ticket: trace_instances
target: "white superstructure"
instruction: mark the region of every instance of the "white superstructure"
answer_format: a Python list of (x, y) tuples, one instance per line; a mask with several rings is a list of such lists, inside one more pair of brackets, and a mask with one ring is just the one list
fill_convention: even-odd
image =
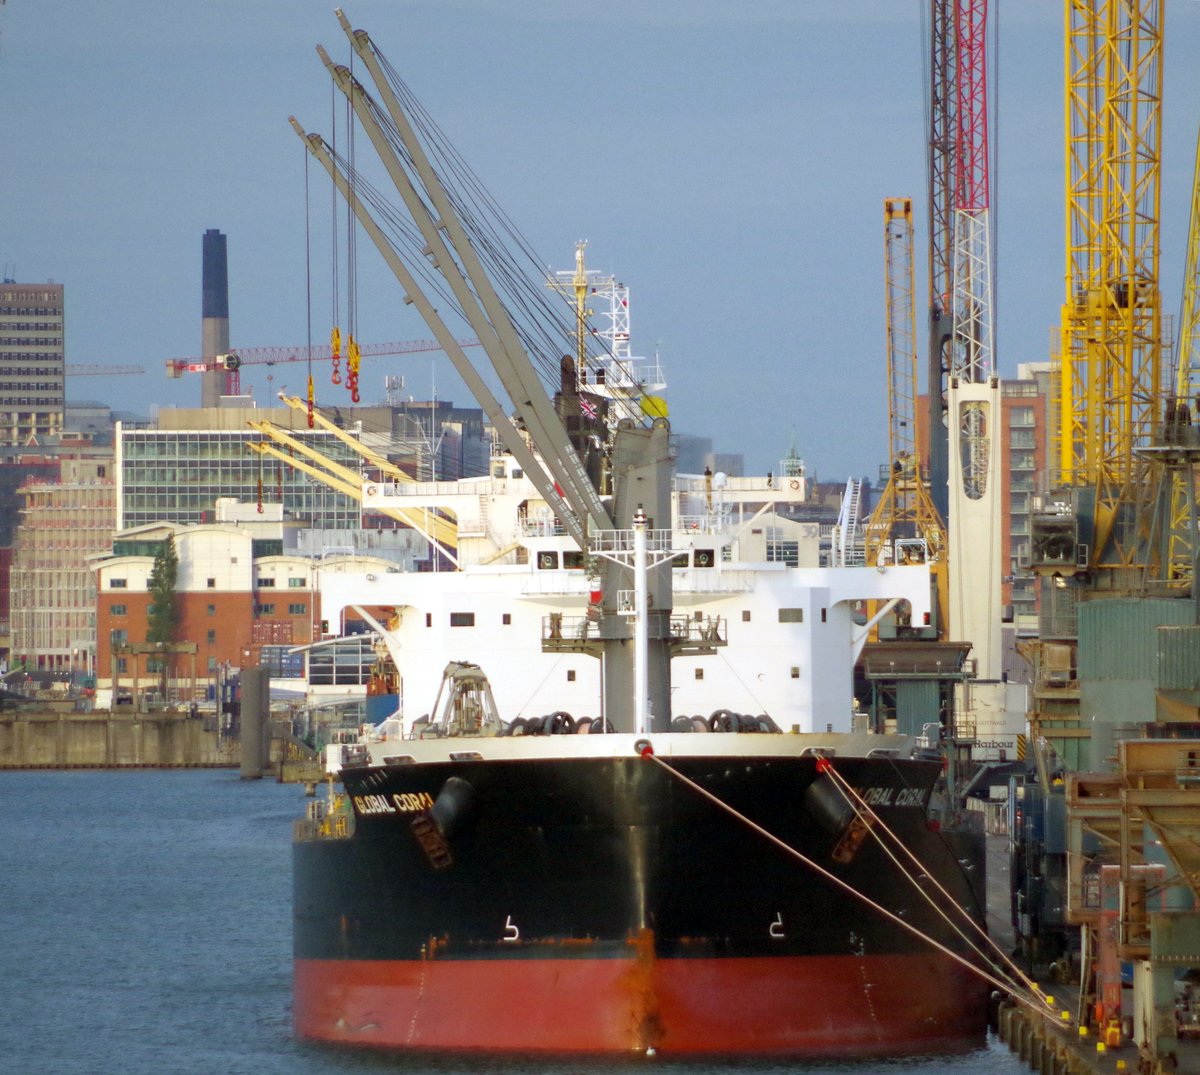
[[(926, 566), (820, 568), (818, 525), (787, 518), (787, 508), (804, 502), (803, 483), (764, 477), (730, 478), (720, 474), (675, 477), (671, 549), (681, 550), (672, 568), (673, 594), (672, 634), (684, 644), (671, 667), (672, 716), (708, 716), (718, 709), (769, 715), (784, 731), (850, 732), (853, 709), (852, 669), (868, 632), (862, 614), (868, 602), (908, 601), (915, 623), (929, 611), (930, 583)], [(566, 710), (576, 717), (602, 715), (600, 661), (585, 650), (597, 627), (587, 611), (597, 603), (595, 568), (561, 528), (510, 455), (497, 454), (489, 476), (452, 482), (365, 486), (364, 506), (383, 504), (452, 512), (458, 522), (460, 570), (445, 572), (340, 573), (319, 579), (323, 614), (336, 626), (347, 608), (362, 611), (374, 622), (399, 672), (403, 719), (407, 727), (431, 709), (447, 660), (473, 661), (485, 671), (505, 721)]]

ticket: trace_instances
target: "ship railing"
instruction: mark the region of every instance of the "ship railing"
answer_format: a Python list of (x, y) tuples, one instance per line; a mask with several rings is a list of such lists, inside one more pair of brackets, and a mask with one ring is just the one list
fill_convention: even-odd
[(486, 477), (477, 478), (478, 487), (459, 481), (427, 481), (405, 482), (372, 481), (364, 483), (367, 495), (394, 499), (440, 497), (469, 495), (473, 496), (497, 491), (489, 485)]
[[(727, 621), (722, 617), (705, 617), (698, 619), (688, 613), (670, 616), (669, 623), (670, 638), (680, 641), (724, 645), (727, 640)], [(544, 640), (581, 640), (599, 637), (599, 619), (585, 615), (579, 616), (566, 616), (559, 613), (551, 613), (542, 618), (542, 636)]]
[(727, 643), (727, 620), (723, 617), (704, 617), (697, 619), (691, 615), (673, 615), (670, 620), (670, 631), (673, 638), (685, 641), (700, 643), (723, 644)]
[(582, 573), (577, 569), (561, 569), (535, 572), (523, 580), (521, 589), (522, 595), (582, 595)]
[(608, 360), (598, 369), (591, 371), (590, 381), (588, 371), (582, 370), (580, 374), (580, 383), (588, 386), (587, 390), (601, 395), (612, 394), (626, 395), (644, 391), (661, 391), (666, 385), (665, 377), (658, 359), (621, 358)]
[(523, 517), (519, 523), (519, 533), (525, 537), (553, 537), (565, 535), (566, 531), (562, 524), (557, 518), (547, 519), (529, 519)]
[(580, 640), (599, 636), (598, 622), (586, 616), (566, 616), (560, 613), (552, 613), (542, 618), (542, 639), (547, 640), (576, 639)]
[[(635, 531), (630, 528), (599, 531), (591, 535), (590, 540), (592, 551), (599, 555), (608, 554), (632, 554), (634, 550), (634, 541)], [(646, 549), (649, 554), (660, 554), (669, 551), (673, 546), (674, 531), (661, 529), (646, 530)]]
[(678, 520), (678, 530), (690, 536), (709, 535), (722, 535), (729, 529), (730, 513), (726, 511), (718, 514), (711, 513), (681, 514)]
[(750, 592), (754, 589), (754, 573), (746, 570), (680, 569), (673, 573), (673, 590), (678, 593), (703, 594), (726, 594)]

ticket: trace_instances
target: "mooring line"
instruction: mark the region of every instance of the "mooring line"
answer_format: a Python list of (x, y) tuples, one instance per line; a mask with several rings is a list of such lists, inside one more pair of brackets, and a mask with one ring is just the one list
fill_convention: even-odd
[(1037, 992), (1043, 1004), (1013, 989), (1013, 985), (951, 949), (869, 897), (793, 847), (657, 756), (649, 742), (640, 739), (635, 747), (642, 758), (656, 763), (666, 772), (690, 788), (782, 850), (807, 866), (836, 886), (915, 936), (924, 941), (990, 984), (1012, 996), (1015, 1001), (1040, 1014), (1045, 1014), (1051, 999)]
[[(974, 951), (994, 965), (999, 961), (1003, 970), (998, 969), (998, 973), (1010, 974), (1015, 987), (1018, 983), (1033, 996), (1042, 996), (1040, 988), (1003, 950), (981, 925), (960, 905), (915, 854), (886, 823), (848, 780), (836, 770), (829, 758), (820, 758), (817, 763), (817, 771), (828, 773), (858, 817), (865, 817), (874, 823), (867, 826), (880, 846), (901, 872), (944, 920)], [(877, 825), (891, 840), (930, 881), (933, 885), (959, 913), (962, 919), (972, 927), (986, 942), (990, 956), (970, 939), (895, 855), (876, 830)]]

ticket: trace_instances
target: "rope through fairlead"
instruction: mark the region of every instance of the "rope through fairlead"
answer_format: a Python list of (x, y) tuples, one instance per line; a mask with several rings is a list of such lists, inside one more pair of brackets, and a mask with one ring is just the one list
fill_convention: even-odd
[[(657, 756), (649, 742), (641, 739), (635, 747), (641, 757), (656, 763), (666, 772), (791, 856), (804, 864), (842, 890), (933, 947), (998, 989), (1008, 993), (1013, 993), (1012, 983), (999, 977), (951, 949), (857, 889), (779, 838)], [(1016, 992), (1013, 999), (1041, 1014), (1045, 1014), (1045, 1009), (1027, 997)]]
[[(1029, 998), (1039, 998), (1049, 1006), (1054, 1000), (1042, 993), (1040, 987), (1011, 959), (988, 933), (951, 895), (945, 888), (843, 775), (839, 773), (828, 758), (819, 758), (816, 765), (818, 772), (827, 773), (834, 781), (838, 789), (859, 818), (870, 822), (867, 827), (884, 852), (934, 910), (963, 941), (982, 958), (1000, 966), (997, 972), (1011, 977), (1010, 992), (1018, 992), (1023, 988)], [(961, 917), (983, 940), (988, 948), (986, 953), (951, 918), (906, 866), (898, 858), (876, 829), (883, 831), (908, 858), (959, 913)]]

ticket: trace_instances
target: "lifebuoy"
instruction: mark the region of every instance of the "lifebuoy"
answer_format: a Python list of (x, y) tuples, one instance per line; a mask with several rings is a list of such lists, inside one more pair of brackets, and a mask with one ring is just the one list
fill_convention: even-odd
[(789, 487), (793, 490), (798, 490), (800, 487), (800, 483), (798, 479), (791, 479), (789, 482)]
[(370, 485), (366, 487), (366, 496), (373, 496), (377, 495), (378, 491), (378, 487), (374, 485)]

